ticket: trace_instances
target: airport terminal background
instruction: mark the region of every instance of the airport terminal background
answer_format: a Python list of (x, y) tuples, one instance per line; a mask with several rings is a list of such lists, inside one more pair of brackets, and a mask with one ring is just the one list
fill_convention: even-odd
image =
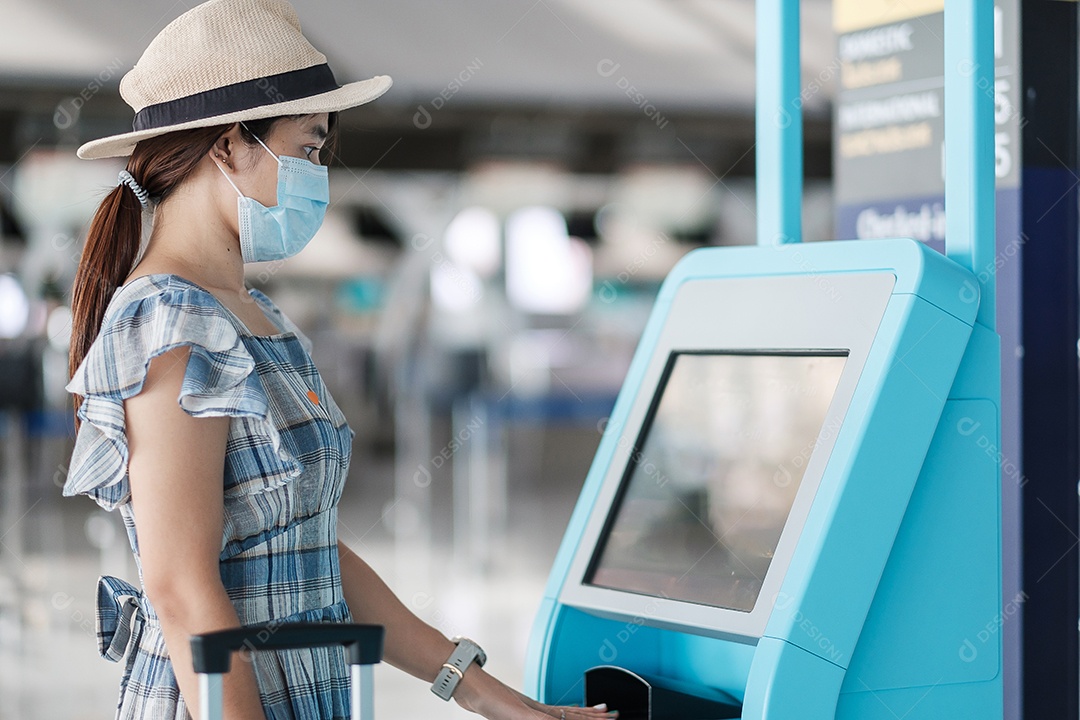
[[(289, 262), (250, 267), (249, 283), (268, 292), (314, 341), (316, 363), (357, 434), (339, 531), (380, 572), (408, 606), (447, 635), (468, 634), (486, 647), (494, 673), (521, 686), (528, 638), (554, 555), (662, 279), (693, 247), (754, 243), (754, 3), (750, 0), (552, 0), (362, 3), (295, 0), (305, 31), (328, 54), (340, 80), (389, 73), (396, 85), (382, 101), (343, 114), (327, 221), (309, 248)], [(151, 36), (195, 0), (0, 0), (0, 718), (111, 717), (121, 668), (97, 657), (93, 609), (97, 575), (136, 576), (119, 517), (59, 494), (73, 438), (65, 385), (70, 286), (89, 216), (122, 164), (75, 160), (78, 143), (124, 129), (131, 117), (116, 88)], [(1075, 2), (998, 0), (996, 41), (998, 250), (994, 265), (1003, 351), (1003, 434), (1001, 446), (984, 448), (1002, 467), (1004, 610), (986, 619), (985, 634), (1005, 638), (1005, 717), (1078, 718), (1078, 382), (1078, 14)], [(941, 0), (802, 0), (805, 241), (905, 235), (941, 249)], [(467, 717), (434, 697), (424, 684), (381, 665), (376, 672), (376, 714), (383, 718)]]

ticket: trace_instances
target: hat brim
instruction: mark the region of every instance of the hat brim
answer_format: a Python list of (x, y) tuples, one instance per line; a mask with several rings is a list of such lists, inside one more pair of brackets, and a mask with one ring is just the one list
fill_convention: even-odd
[(336, 112), (368, 103), (382, 95), (393, 85), (390, 76), (377, 76), (366, 80), (347, 84), (329, 92), (289, 101), (256, 107), (241, 111), (186, 122), (181, 124), (125, 133), (88, 142), (77, 149), (77, 156), (82, 159), (96, 159), (129, 156), (138, 142), (172, 132), (217, 125), (226, 125), (242, 121), (292, 115), (304, 115)]

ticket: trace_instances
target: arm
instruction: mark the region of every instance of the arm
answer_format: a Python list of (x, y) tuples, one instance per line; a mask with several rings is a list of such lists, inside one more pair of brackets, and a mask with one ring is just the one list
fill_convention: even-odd
[[(344, 597), (356, 622), (383, 625), (386, 629), (384, 656), (387, 662), (428, 683), (432, 683), (442, 666), (454, 651), (454, 645), (437, 630), (421, 620), (400, 601), (370, 566), (343, 544), (338, 542)], [(466, 672), (454, 695), (454, 699), (464, 708), (493, 720), (540, 720), (563, 717), (567, 720), (592, 720), (607, 717), (606, 708), (555, 707), (538, 703), (510, 688), (474, 664)]]
[[(195, 418), (182, 411), (177, 402), (190, 351), (181, 347), (152, 359), (142, 391), (125, 402), (132, 502), (146, 594), (158, 613), (173, 668), (181, 693), (194, 716), (198, 710), (198, 682), (192, 666), (189, 639), (192, 634), (239, 626), (238, 617), (221, 581), (219, 565), (223, 528), (223, 468), (229, 421), (227, 417)], [(236, 662), (224, 682), (225, 716), (231, 720), (265, 720), (253, 671), (248, 663)]]

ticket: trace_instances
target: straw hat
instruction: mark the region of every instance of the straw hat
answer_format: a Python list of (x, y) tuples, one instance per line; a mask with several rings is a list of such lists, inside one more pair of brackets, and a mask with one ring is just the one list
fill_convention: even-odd
[(392, 79), (383, 75), (339, 87), (324, 57), (304, 38), (295, 10), (284, 0), (210, 0), (181, 15), (156, 36), (134, 67), (121, 79), (120, 94), (136, 113), (132, 132), (88, 142), (77, 150), (81, 159), (128, 156), (139, 141), (174, 131), (279, 116), (335, 112), (370, 102), (390, 88)]

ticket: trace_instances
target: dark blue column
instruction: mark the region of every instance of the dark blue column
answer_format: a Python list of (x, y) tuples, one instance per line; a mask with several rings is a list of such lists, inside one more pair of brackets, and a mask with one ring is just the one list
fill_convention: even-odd
[(1024, 106), (1022, 198), (1023, 256), (1023, 493), (1023, 614), (1023, 717), (1073, 719), (1078, 718), (1078, 617), (1078, 565), (1080, 561), (1077, 482), (1080, 478), (1078, 401), (1078, 225), (1080, 178), (1077, 153), (1077, 21), (1077, 3), (1027, 0), (1022, 5), (1022, 62)]

